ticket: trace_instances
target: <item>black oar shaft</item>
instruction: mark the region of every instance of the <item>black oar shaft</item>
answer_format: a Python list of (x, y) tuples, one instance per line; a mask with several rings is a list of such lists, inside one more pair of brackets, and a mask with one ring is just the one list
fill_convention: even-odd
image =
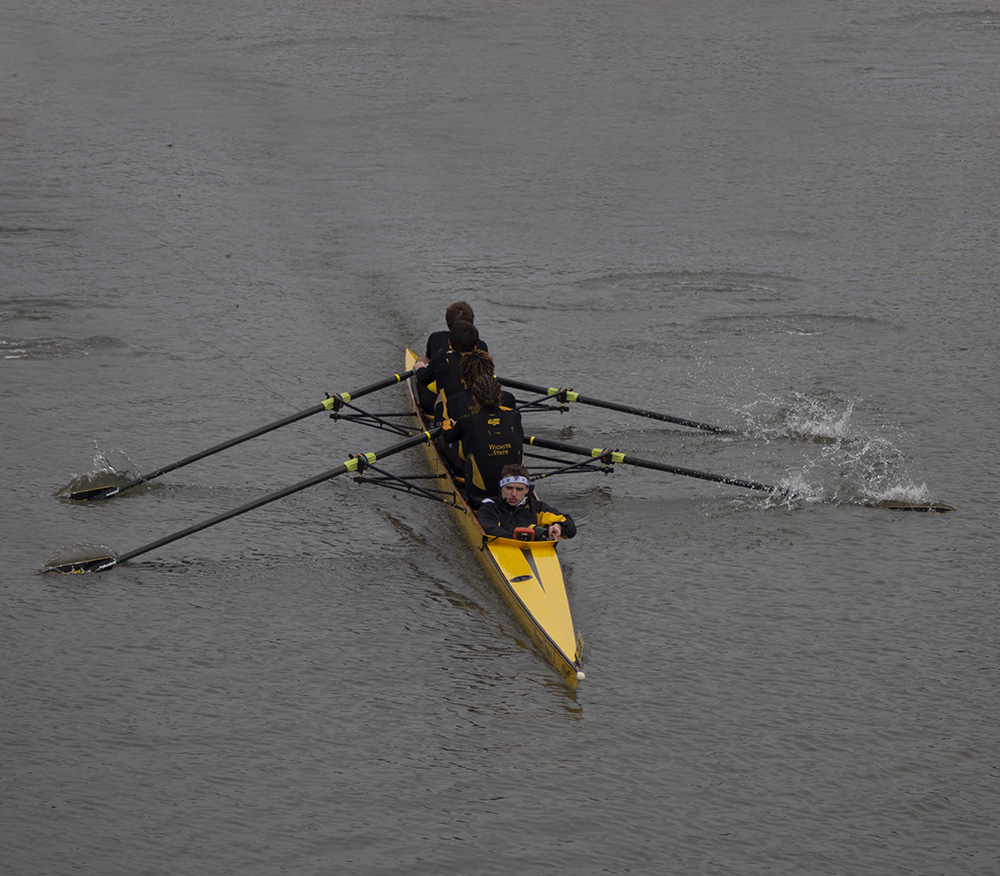
[(623, 453), (600, 448), (589, 448), (532, 436), (526, 439), (527, 443), (536, 446), (594, 458), (602, 458), (607, 456), (610, 462), (636, 466), (750, 489), (782, 495), (790, 495), (789, 491), (783, 488), (758, 482), (679, 467), (656, 461), (642, 459)]
[[(681, 475), (769, 493), (787, 499), (800, 499), (804, 497), (787, 488), (767, 484), (725, 475), (721, 475), (675, 466), (660, 462), (638, 458), (634, 456), (604, 448), (588, 448), (537, 437), (530, 437), (525, 439), (527, 443), (536, 446), (584, 456), (605, 461), (610, 464), (619, 463)], [(947, 513), (957, 510), (952, 506), (939, 502), (921, 503), (894, 501), (869, 502), (858, 501), (857, 504), (886, 508), (892, 510), (904, 510)]]
[(326, 404), (320, 404), (259, 428), (162, 467), (144, 475), (118, 488), (118, 492), (140, 485), (145, 482), (207, 457), (305, 418), (328, 409)]
[(197, 461), (298, 421), (315, 414), (337, 409), (352, 400), (403, 381), (413, 374), (411, 370), (360, 389), (353, 393), (334, 394), (321, 403), (213, 446), (207, 449), (145, 474), (119, 487), (103, 487), (86, 489), (70, 493), (70, 499), (92, 500), (110, 497), (140, 485), (160, 476)]
[(685, 426), (714, 433), (735, 435), (741, 433), (737, 430), (647, 410), (632, 406), (591, 398), (564, 388), (545, 387), (506, 378), (499, 378), (502, 384), (511, 388), (555, 397), (568, 402), (573, 402)]
[(345, 462), (336, 468), (307, 480), (267, 495), (234, 509), (169, 535), (136, 549), (119, 555), (116, 559), (120, 563), (205, 529), (317, 484), (354, 470)]
[(88, 567), (86, 562), (79, 561), (49, 568), (43, 571), (101, 571), (218, 524), (343, 474), (357, 471), (362, 461), (370, 464), (426, 442), (433, 439), (440, 429), (435, 429), (407, 439), (381, 451), (361, 454), (350, 459), (333, 469), (266, 495), (239, 507), (183, 529), (113, 558), (103, 558), (95, 567)]

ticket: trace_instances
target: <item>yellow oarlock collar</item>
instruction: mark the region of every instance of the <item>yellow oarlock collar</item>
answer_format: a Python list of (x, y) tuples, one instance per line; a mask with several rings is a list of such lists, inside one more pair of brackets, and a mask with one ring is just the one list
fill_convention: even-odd
[(367, 464), (371, 464), (375, 462), (377, 457), (373, 451), (365, 454), (359, 454), (346, 461), (344, 464), (347, 472), (354, 472), (358, 470), (360, 458), (363, 458)]
[(343, 393), (339, 394), (335, 394), (327, 398), (322, 404), (326, 410), (334, 410), (345, 404), (349, 403), (351, 399), (350, 393)]

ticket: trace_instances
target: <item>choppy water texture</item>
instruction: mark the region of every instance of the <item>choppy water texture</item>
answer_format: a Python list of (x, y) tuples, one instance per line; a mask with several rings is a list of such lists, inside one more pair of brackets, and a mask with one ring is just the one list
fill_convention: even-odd
[[(654, 874), (995, 874), (998, 870), (996, 359), (1000, 152), (1000, 9), (995, 2), (427, 2), (142, 4), (14, 1), (0, 16), (0, 381), (8, 494), (2, 506), (2, 862), (6, 874)], [(634, 469), (544, 483), (545, 498), (574, 512), (581, 535), (561, 548), (577, 624), (587, 643), (587, 681), (570, 692), (526, 640), (441, 508), (338, 478), (95, 575), (38, 576), (43, 561), (100, 546), (121, 554), (398, 439), (318, 415), (99, 503), (70, 502), (66, 486), (134, 476), (393, 373), (458, 298), (470, 299), (502, 374), (746, 431), (739, 437), (699, 433), (586, 407), (528, 420), (533, 433), (792, 488), (819, 500), (788, 503), (715, 483)], [(868, 504), (891, 498), (954, 504), (954, 515), (892, 513)], [(370, 411), (404, 408), (397, 387), (371, 397)], [(397, 472), (422, 471), (418, 452), (398, 458)]]

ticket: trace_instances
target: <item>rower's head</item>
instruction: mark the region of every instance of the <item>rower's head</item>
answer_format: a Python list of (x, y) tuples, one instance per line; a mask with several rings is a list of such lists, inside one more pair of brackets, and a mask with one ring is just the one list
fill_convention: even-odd
[(474, 380), (470, 389), (472, 396), (481, 408), (491, 408), (500, 406), (502, 388), (500, 383), (494, 376), (480, 375)]
[(478, 331), (471, 322), (459, 321), (450, 327), (449, 338), (451, 348), (457, 352), (462, 353), (467, 353), (476, 349), (479, 338)]
[(447, 326), (450, 329), (456, 322), (463, 321), (474, 324), (474, 315), (473, 310), (467, 302), (463, 301), (453, 302), (447, 309), (445, 316)]
[(494, 363), (490, 354), (483, 350), (475, 349), (462, 356), (459, 364), (465, 386), (470, 388), (478, 376), (494, 376)]
[(530, 481), (527, 469), (523, 465), (511, 464), (502, 468), (499, 481), (501, 501), (515, 508), (524, 501), (529, 491)]

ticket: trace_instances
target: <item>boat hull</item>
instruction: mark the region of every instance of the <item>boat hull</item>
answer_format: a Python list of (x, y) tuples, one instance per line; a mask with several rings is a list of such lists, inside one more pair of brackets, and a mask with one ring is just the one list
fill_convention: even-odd
[[(583, 640), (575, 631), (555, 541), (526, 542), (486, 536), (469, 506), (464, 500), (435, 444), (427, 443), (424, 448), (430, 468), (454, 494), (453, 515), (479, 561), (523, 628), (548, 661), (573, 688), (583, 676), (581, 667)], [(413, 379), (407, 382), (410, 400), (422, 428), (426, 427), (417, 399)], [(406, 370), (410, 370), (416, 357), (412, 350), (406, 350)]]

